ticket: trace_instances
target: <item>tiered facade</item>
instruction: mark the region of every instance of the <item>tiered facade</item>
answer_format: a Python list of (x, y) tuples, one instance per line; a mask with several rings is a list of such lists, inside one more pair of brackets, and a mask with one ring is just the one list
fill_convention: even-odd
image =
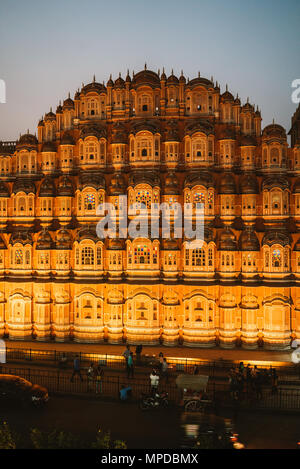
[[(88, 342), (137, 343), (196, 346), (246, 347), (287, 348), (294, 337), (300, 337), (300, 107), (293, 116), (289, 148), (285, 129), (274, 123), (261, 130), (261, 113), (248, 102), (244, 105), (227, 90), (222, 94), (217, 83), (199, 76), (189, 81), (185, 77), (155, 73), (145, 68), (142, 72), (102, 84), (94, 80), (60, 104), (54, 114), (51, 109), (38, 124), (38, 137), (27, 133), (16, 142), (1, 142), (0, 154), (0, 334), (11, 339), (26, 339)], [(160, 234), (155, 238), (100, 239), (96, 233), (96, 224), (104, 214), (97, 214), (98, 204), (109, 201), (115, 206), (117, 223), (119, 215), (119, 195), (127, 194), (128, 204), (144, 202), (149, 208), (151, 203), (191, 203), (195, 218), (200, 203), (204, 203), (205, 241), (202, 248), (187, 249), (186, 239), (164, 238)]]

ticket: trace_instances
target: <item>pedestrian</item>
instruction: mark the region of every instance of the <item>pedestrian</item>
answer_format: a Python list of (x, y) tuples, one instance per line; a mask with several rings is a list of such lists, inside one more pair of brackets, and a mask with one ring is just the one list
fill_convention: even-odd
[(67, 363), (67, 358), (65, 352), (63, 352), (62, 355), (59, 360), (59, 368), (65, 368)]
[(104, 372), (100, 365), (98, 365), (95, 375), (96, 379), (96, 394), (98, 394), (100, 389), (100, 393), (102, 393), (103, 387), (102, 389), (102, 384), (103, 380)]
[(90, 390), (92, 389), (95, 373), (94, 367), (94, 363), (92, 361), (87, 371), (88, 386), (88, 390)]
[(133, 352), (130, 352), (130, 354), (127, 361), (127, 376), (128, 378), (132, 377), (133, 379), (134, 375), (134, 367), (133, 356)]
[(273, 368), (272, 371), (272, 394), (276, 394), (278, 391), (277, 386), (278, 388), (278, 378), (277, 373), (275, 368)]
[(127, 401), (131, 395), (132, 393), (132, 388), (129, 386), (122, 385), (121, 388), (120, 392), (119, 390), (120, 400), (123, 402)]
[(168, 383), (168, 364), (166, 359), (164, 356), (161, 368), (161, 372), (162, 376), (165, 380), (165, 383)]
[(79, 375), (81, 381), (82, 383), (83, 379), (81, 375), (80, 368), (80, 360), (78, 355), (76, 355), (76, 356), (73, 363), (73, 372), (70, 381), (73, 382), (75, 375)]
[(125, 350), (123, 354), (125, 361), (125, 365), (127, 368), (127, 364), (128, 358), (130, 354), (130, 347), (131, 346), (127, 345)]
[(140, 364), (141, 360), (141, 355), (143, 346), (140, 344), (136, 346), (136, 358), (137, 364)]
[(151, 374), (150, 375), (150, 383), (151, 393), (153, 394), (157, 393), (159, 384), (159, 376), (156, 371), (157, 370), (153, 370)]
[(160, 373), (162, 371), (162, 367), (163, 359), (164, 356), (162, 352), (160, 352), (158, 356), (159, 360)]

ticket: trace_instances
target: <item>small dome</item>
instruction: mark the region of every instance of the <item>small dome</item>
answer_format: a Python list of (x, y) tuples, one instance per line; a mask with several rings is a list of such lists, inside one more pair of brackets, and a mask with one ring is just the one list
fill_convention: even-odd
[(197, 185), (201, 185), (207, 188), (212, 187), (214, 187), (214, 183), (212, 174), (208, 172), (204, 171), (200, 171), (188, 173), (185, 179), (184, 183), (184, 187), (188, 187), (191, 188)]
[(48, 230), (43, 230), (40, 234), (37, 241), (36, 248), (38, 250), (43, 250), (52, 249), (53, 245), (53, 242)]
[(4, 182), (0, 181), (0, 197), (10, 198), (8, 197), (10, 197), (10, 193), (8, 188)]
[(62, 114), (62, 110), (63, 112), (62, 107), (60, 103), (57, 107), (56, 112), (56, 114)]
[(293, 193), (300, 193), (300, 178), (299, 178), (295, 181), (293, 189)]
[(125, 82), (122, 78), (120, 74), (119, 77), (115, 80), (114, 85), (115, 88), (124, 88), (125, 86)]
[(20, 230), (15, 232), (11, 235), (9, 243), (12, 245), (17, 244), (15, 243), (20, 243), (23, 245), (29, 244), (32, 245), (33, 243), (31, 233), (26, 230), (24, 231)]
[(274, 175), (272, 176), (267, 178), (263, 180), (262, 187), (263, 190), (266, 189), (270, 190), (271, 188), (276, 187), (280, 188), (284, 190), (289, 188), (289, 183), (288, 179), (283, 176), (280, 176)]
[(38, 127), (44, 127), (44, 121), (42, 118), (38, 123)]
[[(81, 92), (81, 93), (86, 94), (90, 92), (95, 92), (99, 94), (102, 92), (106, 92), (106, 89), (104, 85), (95, 81), (92, 82), (82, 87)], [(112, 85), (113, 87), (113, 83), (112, 81)]]
[(267, 232), (263, 238), (262, 243), (262, 245), (267, 245), (272, 246), (270, 245), (278, 244), (282, 246), (290, 245), (291, 243), (289, 236), (286, 232), (273, 230), (268, 232)]
[(66, 176), (63, 176), (61, 180), (59, 182), (57, 190), (57, 196), (63, 196), (72, 197), (74, 196), (74, 192), (71, 180)]
[(55, 144), (52, 142), (45, 142), (42, 147), (42, 152), (55, 152), (57, 151), (56, 148)]
[(111, 74), (110, 77), (107, 83), (107, 87), (113, 87), (114, 85), (114, 83), (112, 79)]
[(95, 226), (91, 225), (89, 225), (82, 227), (78, 232), (76, 238), (77, 241), (79, 242), (84, 239), (89, 239), (95, 242), (99, 241), (99, 239), (96, 232)]
[(74, 109), (74, 102), (70, 97), (70, 96), (65, 100), (63, 102), (63, 106), (62, 108), (63, 110), (68, 109)]
[(199, 85), (203, 85), (209, 87), (213, 87), (213, 82), (203, 77), (197, 76), (199, 77), (195, 78), (188, 82), (187, 86), (191, 88), (195, 87)]
[(113, 239), (109, 239), (108, 244), (107, 250), (123, 250), (125, 249), (124, 240), (122, 239), (115, 238)]
[(235, 194), (237, 193), (235, 180), (232, 174), (233, 173), (228, 173), (224, 173), (224, 174), (221, 178), (219, 186), (219, 194)]
[(294, 249), (292, 250), (296, 251), (300, 251), (300, 236), (299, 238), (296, 242), (294, 246)]
[(286, 139), (286, 132), (284, 128), (280, 125), (274, 123), (269, 125), (264, 128), (262, 134), (263, 138), (267, 138), (276, 137)]
[(241, 194), (258, 194), (258, 183), (256, 177), (250, 174), (243, 175), (240, 181), (240, 190)]
[(167, 85), (177, 85), (179, 84), (179, 80), (178, 79), (173, 73), (173, 70), (172, 73), (168, 78), (167, 81)]
[(178, 245), (176, 240), (172, 238), (168, 238), (170, 239), (164, 239), (162, 245), (162, 250), (171, 251), (175, 250), (179, 250)]
[(80, 174), (79, 179), (79, 186), (80, 190), (81, 190), (86, 187), (92, 187), (96, 189), (96, 190), (101, 189), (105, 189), (105, 180), (102, 174), (97, 173), (93, 172), (85, 171)]
[(126, 185), (125, 180), (123, 174), (119, 173), (114, 173), (111, 179), (110, 184), (110, 194), (113, 195), (118, 195), (125, 194), (126, 192)]
[(168, 173), (165, 179), (165, 189), (164, 193), (167, 195), (171, 195), (180, 194), (180, 187), (178, 179), (175, 173), (173, 172), (169, 172), (171, 173)]
[(131, 78), (129, 74), (129, 71), (127, 71), (127, 75), (125, 81), (127, 83), (131, 83)]
[(44, 121), (52, 121), (56, 120), (56, 115), (51, 111), (49, 112), (45, 115)]
[(74, 140), (72, 136), (69, 132), (65, 132), (62, 138), (60, 143), (62, 144), (60, 145), (75, 145), (75, 144)]
[(66, 250), (71, 249), (72, 249), (72, 240), (70, 235), (68, 231), (64, 229), (62, 229), (58, 231), (56, 237), (56, 249)]
[(21, 136), (20, 137), (16, 145), (18, 149), (22, 147), (36, 147), (38, 143), (36, 136), (29, 133), (28, 133)]
[(234, 98), (232, 94), (227, 90), (220, 96), (221, 102), (233, 102), (234, 100)]
[(55, 197), (55, 192), (56, 192), (54, 183), (52, 179), (50, 178), (46, 178), (42, 181), (39, 192), (39, 197)]
[(233, 232), (228, 228), (225, 228), (221, 233), (219, 239), (219, 250), (224, 251), (235, 251), (237, 248), (237, 243), (236, 238)]
[(186, 83), (186, 79), (183, 74), (183, 72), (181, 72), (181, 74), (179, 78), (179, 83), (181, 83), (185, 84)]
[(240, 146), (256, 146), (256, 140), (253, 136), (249, 135), (246, 135), (241, 138)]
[(132, 87), (136, 87), (144, 85), (148, 85), (152, 87), (160, 87), (160, 79), (157, 73), (155, 73), (155, 72), (145, 69), (135, 74), (132, 80)]
[(12, 193), (24, 192), (27, 194), (31, 193), (35, 194), (36, 193), (36, 189), (34, 184), (31, 180), (27, 179), (18, 179), (14, 182), (13, 187)]
[(241, 251), (260, 251), (260, 246), (259, 241), (254, 231), (250, 229), (246, 229), (248, 230), (242, 232), (239, 242), (240, 242), (240, 247)]
[(242, 111), (254, 111), (254, 107), (248, 102), (246, 102), (242, 107)]

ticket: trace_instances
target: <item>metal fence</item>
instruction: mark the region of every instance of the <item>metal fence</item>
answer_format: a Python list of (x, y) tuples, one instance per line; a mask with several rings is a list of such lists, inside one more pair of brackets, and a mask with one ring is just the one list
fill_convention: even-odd
[[(55, 350), (46, 350), (15, 348), (6, 347), (6, 356), (7, 362), (19, 362), (46, 363), (57, 366), (64, 354), (67, 359), (67, 363), (71, 366), (76, 355), (78, 355), (82, 364), (87, 366), (91, 362), (98, 363), (102, 366), (114, 369), (119, 369), (124, 367), (124, 357), (120, 355), (116, 355), (84, 352), (67, 352)], [(170, 367), (170, 373), (177, 373), (179, 372), (192, 373), (196, 365), (200, 372), (207, 374), (212, 377), (227, 374), (230, 368), (237, 365), (237, 362), (221, 359), (213, 361), (198, 358), (168, 357), (167, 360)], [(250, 365), (256, 365), (258, 369), (264, 369), (275, 368), (280, 376), (285, 377), (292, 377), (300, 378), (300, 367), (291, 363), (291, 365), (273, 364), (257, 364), (254, 360)], [(141, 359), (136, 365), (149, 368), (157, 367), (159, 363), (158, 357), (154, 355), (142, 355)], [(246, 364), (250, 361), (243, 361)]]

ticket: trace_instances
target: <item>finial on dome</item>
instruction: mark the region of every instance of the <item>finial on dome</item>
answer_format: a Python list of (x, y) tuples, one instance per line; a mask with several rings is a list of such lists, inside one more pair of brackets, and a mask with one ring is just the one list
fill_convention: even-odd
[(68, 98), (70, 99), (70, 91), (68, 94)]
[(213, 76), (211, 76), (211, 81), (213, 84), (214, 79), (213, 81)]
[(158, 69), (158, 75), (160, 78), (160, 69)]
[(84, 87), (84, 83), (82, 81), (82, 89)]
[(93, 76), (93, 83), (95, 83), (96, 79), (95, 74)]
[(200, 71), (198, 71), (198, 78), (200, 78)]
[(183, 68), (181, 71), (181, 76), (183, 76)]
[(247, 97), (247, 103), (249, 103), (249, 97)]
[(147, 70), (147, 63), (145, 61), (144, 69)]
[(273, 118), (272, 124), (275, 124), (275, 119)]
[(121, 78), (121, 72), (119, 72), (119, 78)]
[(61, 100), (59, 100), (59, 104), (61, 107)]
[(27, 134), (29, 134), (29, 129), (27, 129)]
[(226, 84), (226, 93), (228, 90), (228, 84)]
[(173, 74), (173, 69), (172, 67), (171, 74), (172, 76)]
[(52, 114), (52, 107), (50, 107), (50, 111)]

